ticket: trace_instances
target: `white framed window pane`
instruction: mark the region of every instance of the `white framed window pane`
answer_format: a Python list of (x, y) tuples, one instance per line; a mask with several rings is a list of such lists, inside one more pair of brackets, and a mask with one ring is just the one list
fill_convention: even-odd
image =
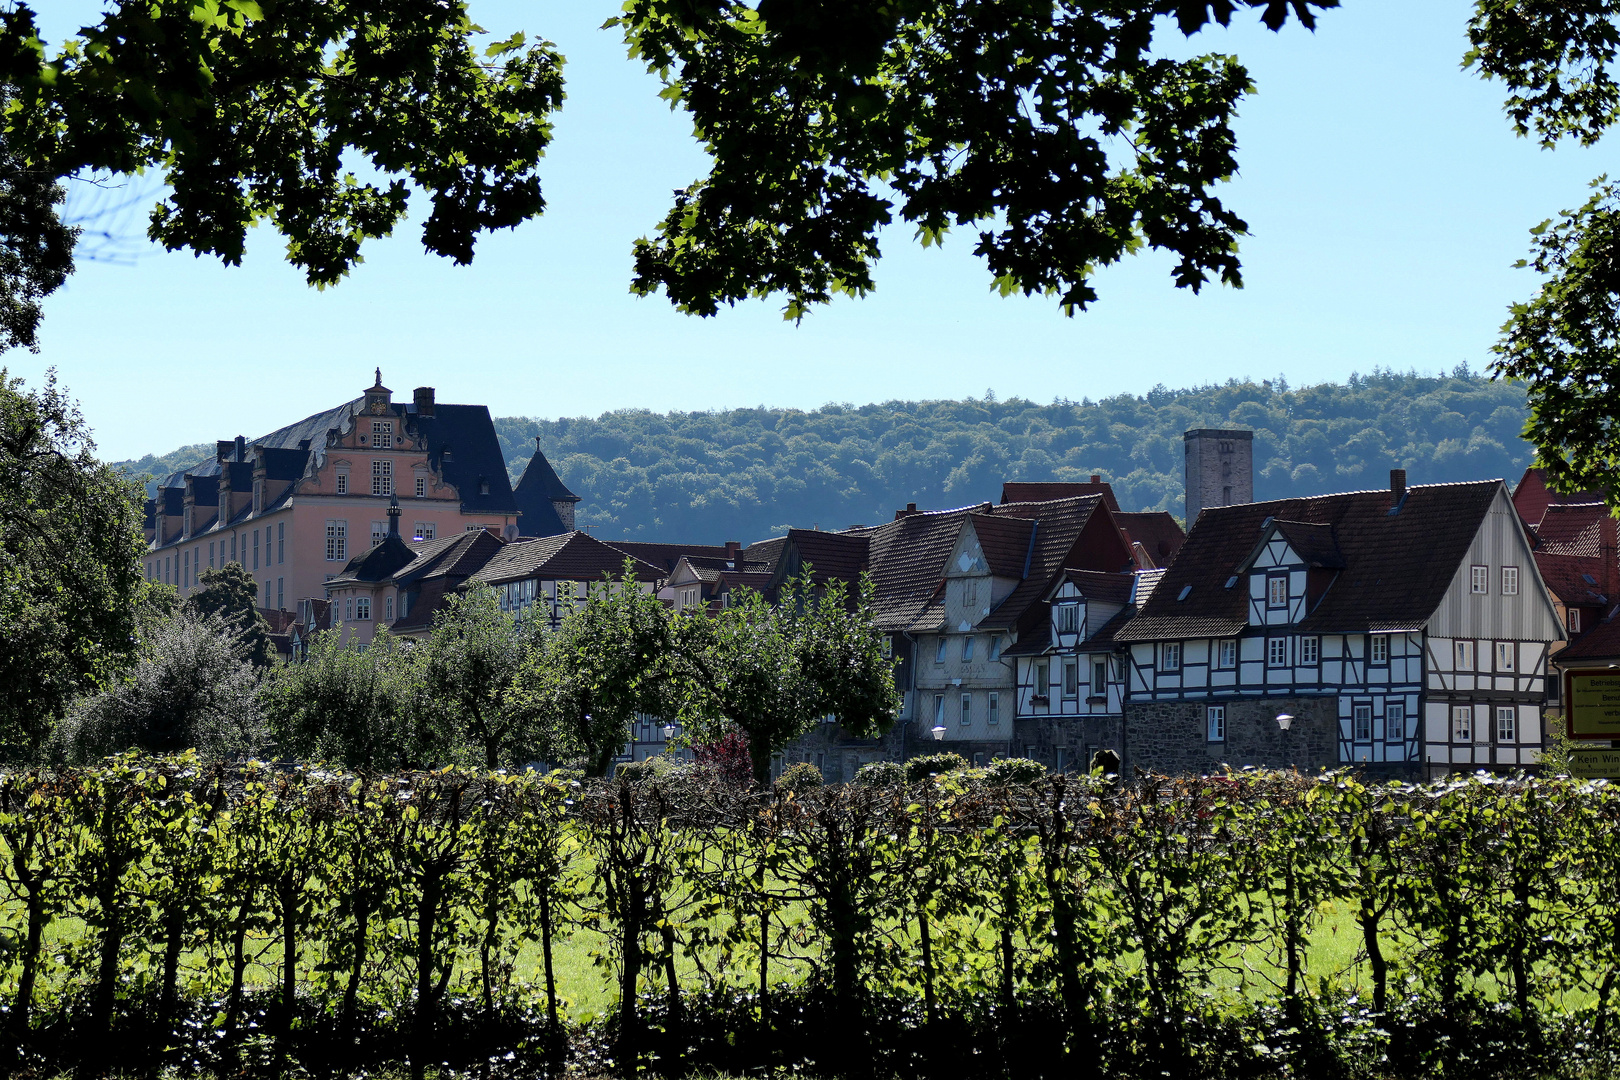
[(1276, 667), (1287, 666), (1287, 638), (1269, 638), (1268, 643), (1268, 652), (1267, 657), (1269, 666)]
[(1371, 659), (1373, 663), (1387, 663), (1389, 658), (1389, 638), (1385, 635), (1374, 635), (1371, 640)]
[(1390, 703), (1385, 706), (1385, 742), (1405, 742), (1405, 711), (1404, 704)]
[(960, 694), (960, 724), (967, 727), (971, 722), (971, 703), (972, 699), (970, 694)]
[(1315, 637), (1305, 637), (1300, 640), (1300, 663), (1307, 665), (1313, 665), (1318, 662), (1319, 654), (1319, 639)]
[(1268, 606), (1277, 607), (1286, 606), (1288, 598), (1288, 583), (1286, 578), (1278, 576), (1268, 578)]
[(946, 637), (942, 636), (937, 639), (936, 648), (935, 663), (940, 664), (944, 663), (946, 658), (946, 651), (948, 642)]
[(1224, 714), (1224, 706), (1211, 706), (1206, 709), (1207, 731), (1207, 739), (1211, 742), (1223, 742), (1225, 737)]
[(1455, 648), (1457, 668), (1461, 670), (1472, 670), (1474, 666), (1473, 661), (1473, 653), (1472, 642), (1458, 641)]
[(1102, 696), (1106, 694), (1107, 678), (1107, 664), (1105, 658), (1092, 661), (1091, 693), (1095, 696)]
[(974, 656), (974, 647), (975, 637), (972, 635), (968, 635), (963, 638), (962, 651), (962, 661), (971, 661)]
[(1471, 568), (1471, 591), (1476, 594), (1484, 594), (1488, 592), (1488, 567), (1474, 564)]
[(1519, 568), (1514, 566), (1503, 566), (1502, 571), (1502, 595), (1517, 595), (1519, 590)]
[(988, 695), (987, 722), (991, 725), (999, 725), (999, 693), (991, 691)]
[(1372, 712), (1371, 705), (1354, 705), (1353, 710), (1353, 737), (1355, 741), (1362, 742), (1370, 741), (1372, 737)]
[(1065, 661), (1063, 668), (1063, 695), (1069, 698), (1076, 697), (1078, 690), (1078, 665), (1076, 661)]
[(1166, 671), (1178, 671), (1181, 666), (1181, 643), (1166, 643), (1163, 647), (1163, 666)]
[(1453, 742), (1471, 743), (1473, 739), (1472, 728), (1472, 708), (1468, 706), (1458, 706), (1453, 708)]

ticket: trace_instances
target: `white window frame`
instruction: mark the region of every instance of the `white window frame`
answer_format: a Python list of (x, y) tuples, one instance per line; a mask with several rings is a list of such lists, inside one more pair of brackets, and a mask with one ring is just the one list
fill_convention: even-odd
[(1581, 633), (1581, 620), (1579, 608), (1570, 607), (1566, 609), (1565, 619), (1567, 631), (1572, 634)]
[(415, 477), (414, 494), (414, 498), (426, 498), (426, 489), (427, 477), (419, 475)]
[(347, 522), (343, 520), (328, 519), (325, 524), (326, 550), (326, 561), (347, 562), (346, 548), (346, 536)]
[(356, 621), (371, 621), (371, 598), (368, 596), (358, 596), (355, 600), (355, 617)]
[(1388, 634), (1371, 635), (1370, 644), (1370, 662), (1374, 664), (1388, 664), (1390, 656), (1390, 642)]
[(1091, 678), (1090, 682), (1091, 696), (1098, 697), (1106, 697), (1107, 689), (1107, 657), (1094, 657), (1091, 664)]
[(1485, 565), (1473, 564), (1471, 568), (1471, 594), (1483, 595), (1488, 593), (1489, 567)]
[(1316, 636), (1303, 636), (1299, 639), (1300, 655), (1299, 664), (1307, 666), (1316, 666), (1320, 661), (1320, 638)]
[(1180, 672), (1182, 668), (1182, 642), (1165, 642), (1160, 645), (1161, 662), (1160, 667), (1163, 672)]
[(391, 622), (394, 620), (394, 612), (395, 600), (394, 596), (390, 595), (385, 598), (386, 621)]
[(945, 663), (948, 644), (948, 638), (944, 635), (940, 635), (937, 640), (936, 645), (936, 651), (934, 662), (937, 666)]
[(1456, 670), (1472, 672), (1476, 671), (1474, 641), (1457, 640), (1454, 644), (1454, 666)]
[(392, 432), (392, 421), (373, 421), (372, 428), (372, 443), (375, 448), (392, 448), (393, 437)]
[(1496, 711), (1496, 727), (1498, 743), (1517, 743), (1517, 709), (1512, 706), (1497, 706)]
[(387, 535), (388, 526), (386, 521), (380, 521), (374, 520), (370, 523), (371, 531), (371, 542), (369, 546), (374, 547), (383, 542)]
[(1359, 743), (1372, 741), (1372, 705), (1368, 704), (1352, 704), (1352, 740)]
[(970, 662), (974, 659), (975, 643), (975, 636), (970, 634), (964, 636), (962, 645), (961, 658), (963, 662)]
[(993, 662), (1001, 660), (1002, 648), (1003, 648), (1001, 635), (991, 635), (989, 648), (988, 659)]
[(1050, 690), (1050, 674), (1049, 661), (1040, 660), (1033, 663), (1033, 682), (1035, 696), (1049, 698)]
[(1516, 672), (1516, 651), (1514, 642), (1496, 642), (1495, 649), (1496, 670), (1500, 672)]
[(1519, 594), (1519, 567), (1506, 565), (1501, 568), (1501, 590), (1503, 596), (1515, 596)]
[(1452, 742), (1471, 745), (1473, 741), (1473, 710), (1471, 705), (1453, 706), (1451, 719), (1452, 735)]
[(969, 693), (961, 693), (959, 697), (960, 721), (960, 726), (967, 727), (971, 725), (972, 717), (972, 695)]
[(1406, 739), (1406, 711), (1404, 702), (1386, 702), (1384, 719), (1385, 723), (1384, 738), (1386, 743), (1404, 743)]
[(1238, 641), (1231, 639), (1224, 639), (1219, 642), (1217, 648), (1217, 668), (1221, 670), (1232, 670), (1237, 667), (1238, 647)]
[(1284, 574), (1276, 574), (1267, 576), (1267, 609), (1279, 609), (1288, 607), (1289, 589), (1288, 576)]
[(335, 490), (336, 494), (342, 495), (348, 493), (348, 488), (349, 472), (347, 468), (344, 468), (335, 470)]
[(1058, 614), (1057, 625), (1059, 634), (1075, 634), (1079, 632), (1079, 604), (1074, 602), (1066, 602), (1058, 604)]
[(1074, 699), (1078, 697), (1078, 662), (1074, 659), (1067, 659), (1063, 662), (1062, 687), (1062, 696), (1066, 699)]
[(372, 459), (372, 482), (371, 495), (376, 496), (392, 495), (392, 461), (388, 459)]
[(1206, 741), (1212, 743), (1224, 743), (1226, 739), (1226, 725), (1225, 706), (1220, 705), (1206, 706)]
[(1288, 639), (1284, 637), (1269, 637), (1267, 641), (1267, 668), (1283, 668), (1288, 666)]
[(987, 723), (993, 727), (999, 725), (999, 693), (994, 691), (988, 692), (987, 717)]

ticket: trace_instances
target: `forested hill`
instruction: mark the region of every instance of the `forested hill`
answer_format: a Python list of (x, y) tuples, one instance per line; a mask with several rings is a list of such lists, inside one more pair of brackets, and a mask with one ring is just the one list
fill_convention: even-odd
[[(1182, 432), (1193, 427), (1235, 427), (1255, 430), (1256, 498), (1263, 499), (1385, 486), (1389, 468), (1405, 467), (1413, 484), (1499, 477), (1515, 482), (1532, 457), (1519, 435), (1526, 417), (1523, 390), (1462, 369), (1442, 377), (1377, 371), (1339, 383), (1291, 389), (1286, 382), (1239, 382), (1091, 401), (1039, 404), (1023, 399), (898, 402), (859, 406), (829, 405), (814, 411), (764, 408), (685, 413), (621, 410), (593, 418), (498, 418), (495, 423), (513, 476), (521, 475), (536, 438), (561, 476), (582, 499), (578, 521), (600, 537), (700, 542), (762, 539), (788, 526), (832, 528), (886, 520), (909, 501), (931, 509), (998, 499), (1002, 480), (1086, 479), (1096, 472), (1112, 482), (1123, 508), (1183, 511)], [(122, 464), (156, 474), (191, 463), (179, 453)]]

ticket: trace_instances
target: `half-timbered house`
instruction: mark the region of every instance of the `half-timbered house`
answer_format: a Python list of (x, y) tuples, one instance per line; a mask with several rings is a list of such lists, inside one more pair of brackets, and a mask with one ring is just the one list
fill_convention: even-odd
[(1394, 471), (1390, 489), (1209, 508), (1200, 515), (1178, 557), (1140, 608), (1113, 634), (1128, 668), (1121, 753), (1128, 762), (1148, 770), (1189, 771), (1230, 764), (1321, 766), (1351, 764), (1402, 775), (1534, 764), (1542, 748), (1548, 648), (1565, 636), (1517, 515), (1501, 480), (1406, 487), (1404, 472)]

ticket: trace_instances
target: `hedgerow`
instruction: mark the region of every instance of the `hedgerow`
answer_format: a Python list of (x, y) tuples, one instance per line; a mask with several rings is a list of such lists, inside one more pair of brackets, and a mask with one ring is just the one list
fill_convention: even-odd
[[(1204, 778), (1005, 777), (960, 769), (917, 781), (749, 791), (705, 769), (644, 770), (631, 782), (451, 770), (378, 775), (126, 756), (94, 768), (0, 776), (0, 971), (11, 1068), (199, 1072), (353, 1071), (392, 1067), (554, 1072), (568, 1055), (585, 1069), (752, 1070), (794, 1065), (825, 1075), (1069, 1076), (1574, 1075), (1608, 1060), (1620, 969), (1620, 793), (1602, 782), (1477, 776), (1424, 785), (1368, 785), (1352, 775), (1243, 772)], [(552, 968), (556, 942), (584, 927), (604, 935), (600, 966), (619, 991), (615, 1016), (594, 1026), (569, 1025)], [(1330, 911), (1361, 946), (1349, 964), (1313, 971), (1310, 943)], [(517, 956), (538, 949), (538, 976), (524, 980)]]

